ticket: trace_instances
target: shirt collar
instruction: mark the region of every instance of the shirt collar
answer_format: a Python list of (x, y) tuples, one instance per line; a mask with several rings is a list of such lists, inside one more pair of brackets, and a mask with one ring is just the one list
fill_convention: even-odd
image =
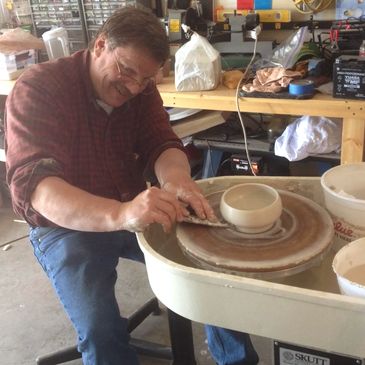
[(82, 60), (82, 65), (81, 70), (83, 77), (86, 93), (87, 99), (88, 100), (95, 105), (97, 105), (93, 86), (90, 75), (90, 69), (91, 55), (90, 51), (87, 49), (83, 51)]

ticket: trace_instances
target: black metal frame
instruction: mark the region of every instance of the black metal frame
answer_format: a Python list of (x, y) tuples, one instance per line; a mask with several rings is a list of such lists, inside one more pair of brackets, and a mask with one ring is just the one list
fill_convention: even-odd
[[(194, 350), (191, 321), (179, 315), (168, 309), (168, 318), (170, 335), (171, 347), (142, 340), (131, 338), (130, 345), (134, 347), (138, 354), (145, 356), (169, 360), (172, 360), (172, 365), (196, 365)], [(36, 365), (55, 365), (60, 364), (81, 358), (81, 354), (77, 351), (77, 346), (71, 346), (46, 355), (41, 356), (36, 359)], [(157, 298), (153, 297), (128, 318), (128, 331), (131, 332), (138, 326), (151, 314), (158, 315), (161, 311)]]

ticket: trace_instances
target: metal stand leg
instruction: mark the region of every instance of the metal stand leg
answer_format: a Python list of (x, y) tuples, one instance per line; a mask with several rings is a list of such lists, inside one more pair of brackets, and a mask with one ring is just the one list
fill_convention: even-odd
[[(172, 352), (170, 347), (165, 346), (158, 344), (131, 338), (130, 345), (135, 348), (136, 352), (141, 355), (164, 359), (172, 359)], [(81, 354), (77, 351), (77, 346), (73, 346), (36, 358), (36, 365), (53, 365), (60, 364), (81, 358)], [(161, 312), (157, 298), (153, 297), (131, 315), (128, 317), (128, 332), (132, 332), (137, 327), (151, 314), (159, 314)]]
[(172, 365), (196, 365), (194, 350), (192, 330), (192, 325), (190, 320), (180, 316), (172, 311), (168, 309), (168, 316), (170, 335), (172, 352), (173, 356), (173, 360)]
[(53, 352), (53, 353), (41, 356), (36, 359), (36, 364), (39, 365), (53, 365), (60, 364), (71, 361), (77, 359), (79, 359), (81, 356), (77, 349), (77, 346), (72, 346)]

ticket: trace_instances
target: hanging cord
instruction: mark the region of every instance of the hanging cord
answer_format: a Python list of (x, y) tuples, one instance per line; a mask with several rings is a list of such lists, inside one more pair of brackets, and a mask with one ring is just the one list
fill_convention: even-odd
[(241, 85), (242, 83), (246, 78), (251, 68), (251, 66), (256, 56), (257, 41), (258, 35), (259, 34), (261, 30), (260, 26), (257, 26), (254, 30), (250, 31), (251, 35), (251, 39), (252, 37), (255, 41), (254, 46), (254, 51), (252, 57), (241, 78), (238, 83), (236, 90), (236, 96), (235, 100), (236, 104), (236, 107), (242, 130), (244, 139), (245, 149), (246, 154), (250, 169), (253, 175), (256, 176), (256, 174), (253, 168), (248, 148), (246, 129), (242, 118), (240, 109), (239, 104), (239, 92), (241, 89)]
[(4, 243), (0, 244), (0, 248), (2, 248), (8, 245), (12, 244), (21, 240), (29, 237), (28, 233), (27, 235), (21, 236), (15, 239), (8, 241)]

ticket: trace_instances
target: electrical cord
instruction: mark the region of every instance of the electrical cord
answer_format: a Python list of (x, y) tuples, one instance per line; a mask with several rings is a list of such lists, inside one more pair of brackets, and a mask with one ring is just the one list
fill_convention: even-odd
[(245, 113), (242, 113), (246, 118), (251, 120), (259, 129), (261, 132), (265, 132), (267, 131), (263, 128), (262, 123), (263, 123), (262, 114), (260, 114), (260, 122), (258, 121), (253, 117), (249, 114)]
[(257, 37), (261, 30), (262, 29), (258, 26), (252, 31), (251, 32), (251, 37), (255, 40), (254, 49), (252, 57), (241, 78), (238, 83), (236, 90), (236, 99), (235, 97), (236, 107), (243, 134), (245, 147), (246, 156), (248, 161), (251, 172), (254, 176), (257, 176), (253, 168), (248, 148), (248, 144), (247, 140), (246, 129), (242, 118), (240, 109), (239, 104), (239, 90), (240, 92), (242, 82), (246, 79), (246, 76), (249, 72), (252, 64), (256, 56), (257, 42)]
[[(256, 56), (257, 42), (258, 35), (261, 31), (261, 27), (257, 26), (252, 30), (248, 32), (251, 38), (254, 39), (254, 49), (252, 57), (243, 75), (239, 81), (236, 90), (236, 98), (235, 96), (236, 107), (242, 130), (244, 139), (246, 156), (249, 164), (250, 169), (253, 175), (256, 176), (256, 174), (253, 168), (248, 148), (247, 136), (246, 131), (239, 106), (239, 92), (242, 82), (245, 78), (249, 71), (254, 60)], [(207, 140), (208, 145), (209, 165), (212, 174), (214, 174), (213, 170), (211, 149), (209, 144)], [(191, 31), (189, 27), (182, 23), (182, 27), (186, 35), (190, 31)]]
[(7, 242), (0, 244), (0, 248), (5, 247), (7, 245), (14, 243), (23, 239), (29, 237), (29, 235), (25, 235), (20, 237)]

